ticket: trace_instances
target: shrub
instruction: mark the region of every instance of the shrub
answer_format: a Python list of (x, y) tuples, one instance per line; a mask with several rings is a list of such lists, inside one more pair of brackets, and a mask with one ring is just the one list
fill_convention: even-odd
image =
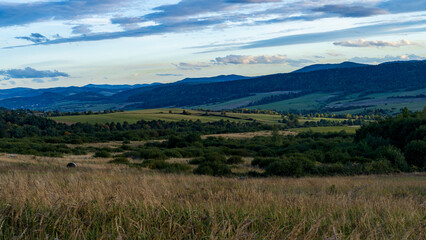
[(225, 155), (215, 152), (211, 152), (204, 155), (204, 160), (208, 162), (224, 162), (222, 163), (226, 162), (226, 158)]
[(261, 149), (258, 153), (258, 156), (265, 157), (273, 157), (278, 155), (271, 149), (269, 148), (263, 148), (265, 149)]
[(373, 174), (377, 174), (390, 173), (394, 171), (391, 165), (390, 161), (382, 158), (372, 162), (364, 165), (365, 166), (364, 169), (365, 173)]
[(284, 176), (293, 176), (298, 177), (313, 173), (315, 169), (315, 163), (309, 159), (299, 156), (291, 156), (274, 162), (270, 164), (265, 168), (265, 172), (267, 175)]
[(278, 176), (295, 176), (299, 177), (304, 175), (303, 168), (301, 163), (296, 161), (291, 161), (287, 159), (283, 159), (279, 161), (276, 161), (272, 163), (266, 167), (265, 172), (267, 175)]
[(247, 157), (251, 155), (244, 149), (235, 149), (231, 150), (230, 154), (234, 156), (238, 156)]
[(403, 171), (407, 171), (408, 169), (408, 165), (406, 161), (404, 156), (400, 150), (394, 146), (388, 145), (389, 146), (384, 146), (379, 148), (377, 151), (378, 151), (378, 155), (379, 157), (387, 160), (397, 169)]
[(281, 160), (278, 158), (269, 158), (257, 157), (252, 161), (251, 165), (253, 166), (257, 166), (261, 168), (265, 168), (272, 163)]
[(202, 164), (201, 163), (205, 161), (204, 157), (197, 157), (199, 158), (195, 158), (189, 161), (189, 164), (194, 165)]
[(227, 176), (232, 174), (232, 172), (228, 165), (225, 164), (221, 162), (203, 162), (192, 172), (195, 174), (203, 175), (220, 176)]
[(175, 149), (169, 149), (164, 152), (167, 157), (174, 158), (183, 158), (182, 154), (179, 151)]
[(102, 150), (98, 150), (94, 155), (95, 158), (110, 158), (111, 156), (111, 155), (108, 151)]
[(316, 174), (324, 176), (343, 175), (352, 175), (354, 171), (347, 166), (346, 166), (341, 163), (333, 163), (331, 164), (322, 164), (316, 167)]
[(175, 150), (179, 151), (183, 157), (187, 158), (194, 157), (198, 157), (203, 155), (203, 153), (202, 149), (193, 147), (188, 147), (184, 148), (176, 148)]
[(240, 156), (232, 156), (225, 162), (228, 164), (239, 164), (244, 163), (244, 161), (242, 157)]
[(408, 144), (406, 145), (405, 150), (405, 157), (408, 164), (411, 165), (415, 166), (421, 169), (426, 167), (426, 142), (421, 140), (415, 140), (417, 141), (412, 141)]
[(146, 148), (148, 149), (143, 149), (139, 150), (138, 154), (138, 158), (143, 159), (148, 159), (163, 160), (167, 159), (167, 157), (160, 149), (156, 148)]
[(110, 163), (115, 164), (130, 164), (130, 163), (129, 159), (123, 156), (118, 156), (120, 157), (116, 157), (112, 160), (108, 162)]
[(134, 148), (128, 145), (124, 144), (120, 147), (120, 148), (125, 151), (128, 151), (133, 149)]
[(192, 169), (191, 168), (190, 166), (186, 164), (174, 163), (169, 163), (162, 160), (146, 160), (141, 164), (139, 164), (143, 167), (146, 167), (152, 169), (160, 170), (164, 172), (171, 173), (181, 173), (188, 172)]

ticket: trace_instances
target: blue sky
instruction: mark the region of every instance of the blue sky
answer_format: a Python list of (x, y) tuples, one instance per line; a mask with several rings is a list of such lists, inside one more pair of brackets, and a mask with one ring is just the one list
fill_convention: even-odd
[(238, 74), (252, 76), (292, 71), (303, 66), (318, 63), (335, 63), (346, 61), (374, 64), (389, 61), (426, 59), (426, 0), (344, 0), (340, 1), (276, 0), (70, 0), (0, 0), (0, 88), (26, 87), (39, 88), (90, 84), (136, 84), (158, 82), (171, 82), (188, 77), (200, 77), (227, 74)]

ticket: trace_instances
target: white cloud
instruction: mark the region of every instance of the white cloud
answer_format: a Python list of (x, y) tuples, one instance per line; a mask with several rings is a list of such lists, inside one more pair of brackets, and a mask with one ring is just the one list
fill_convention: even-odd
[(205, 63), (188, 63), (182, 62), (178, 64), (172, 64), (175, 66), (179, 69), (182, 70), (201, 70), (203, 68), (210, 67), (210, 65)]
[(257, 56), (243, 55), (229, 55), (225, 57), (219, 57), (215, 59), (215, 63), (220, 64), (280, 64), (285, 63), (287, 62), (287, 58), (285, 55), (281, 55), (277, 54), (278, 55), (261, 55)]
[(275, 54), (277, 55), (260, 55), (256, 56), (246, 55), (229, 55), (225, 57), (219, 57), (212, 61), (216, 64), (271, 64), (287, 64), (293, 66), (300, 66), (304, 65), (308, 63), (312, 63), (312, 61), (304, 59), (290, 59), (285, 55)]
[(387, 55), (383, 57), (356, 57), (349, 60), (350, 61), (361, 63), (380, 63), (392, 61), (405, 61), (422, 60), (426, 60), (426, 57), (420, 56), (413, 54), (406, 54), (402, 55), (396, 56)]
[(333, 44), (337, 46), (350, 47), (397, 47), (415, 45), (419, 45), (417, 44), (405, 39), (403, 39), (399, 41), (385, 41), (379, 40), (369, 41), (362, 39), (358, 39), (360, 40), (350, 40), (338, 42), (334, 42)]

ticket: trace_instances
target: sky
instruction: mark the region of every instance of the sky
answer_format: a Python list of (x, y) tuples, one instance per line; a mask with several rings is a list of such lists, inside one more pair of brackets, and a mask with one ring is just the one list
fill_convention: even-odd
[(140, 84), (157, 82), (166, 83), (190, 77), (205, 77), (232, 74), (251, 76), (290, 72), (307, 65), (348, 61), (370, 64), (377, 64), (389, 61), (426, 60), (426, 0), (346, 0), (338, 1), (320, 0), (316, 1), (302, 0), (119, 0), (0, 0), (0, 89), (20, 87), (43, 88), (66, 86), (82, 86), (88, 84)]

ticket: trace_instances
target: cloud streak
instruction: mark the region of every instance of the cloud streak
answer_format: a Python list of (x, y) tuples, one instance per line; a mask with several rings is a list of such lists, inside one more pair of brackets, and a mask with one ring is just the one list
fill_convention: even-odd
[(50, 40), (47, 37), (39, 33), (33, 33), (29, 36), (15, 37), (17, 39), (21, 39), (29, 41), (35, 43), (35, 44), (44, 42), (48, 42)]
[(284, 55), (271, 55), (273, 56), (265, 55), (256, 56), (242, 55), (229, 55), (225, 57), (219, 57), (215, 59), (215, 62), (219, 64), (272, 64), (281, 64), (286, 62), (288, 58)]
[(414, 54), (407, 54), (398, 56), (387, 55), (383, 57), (356, 57), (349, 60), (350, 61), (361, 63), (380, 63), (392, 61), (409, 61), (426, 60), (426, 57), (419, 56)]
[(118, 1), (114, 0), (64, 0), (62, 1), (51, 1), (45, 2), (45, 1), (25, 3), (18, 3), (0, 2), (0, 27), (4, 27), (22, 25), (37, 22), (48, 21), (52, 19), (58, 19), (67, 20), (79, 18), (84, 16), (104, 13), (115, 12), (119, 7), (123, 6), (131, 0), (122, 0)]
[[(336, 15), (342, 17), (364, 17), (385, 14), (396, 5), (403, 3), (398, 0), (389, 0), (386, 4), (374, 2), (367, 2), (362, 6), (355, 5), (354, 1), (342, 1), (342, 3), (349, 3), (353, 5), (335, 4), (322, 5), (322, 1), (297, 1), (288, 3), (280, 0), (182, 0), (175, 4), (167, 4), (153, 8), (153, 13), (135, 17), (114, 17), (110, 19), (111, 24), (119, 25), (124, 31), (92, 33), (89, 25), (79, 25), (73, 27), (71, 36), (45, 41), (41, 39), (28, 37), (18, 37), (34, 42), (29, 45), (5, 47), (6, 48), (24, 47), (34, 45), (44, 45), (116, 39), (130, 37), (140, 37), (170, 33), (195, 31), (215, 27), (222, 28), (234, 25), (247, 26), (273, 24), (291, 21), (311, 21)], [(122, 5), (133, 1), (131, 0), (120, 1), (110, 0), (69, 0), (58, 2), (41, 2), (21, 4), (10, 4), (0, 3), (0, 17), (3, 12), (6, 17), (1, 18), (0, 27), (18, 16), (18, 12), (25, 14), (24, 20), (14, 19), (16, 25), (23, 24), (19, 21), (40, 21), (53, 18), (58, 19), (72, 19), (83, 16), (105, 12), (109, 12)], [(349, 37), (358, 38), (389, 33), (392, 29), (384, 24), (372, 24), (368, 26), (318, 33), (311, 33), (287, 36), (242, 44), (243, 49), (267, 46), (274, 46), (344, 40)], [(401, 33), (412, 31), (426, 31), (425, 27), (417, 29), (408, 28), (393, 31)], [(271, 3), (275, 5), (261, 9), (254, 6)], [(243, 4), (245, 9), (251, 9), (248, 14), (240, 12)], [(415, 4), (420, 9), (425, 4)], [(34, 13), (29, 13), (30, 9), (34, 9)], [(398, 23), (388, 25), (398, 26)], [(413, 11), (413, 7), (407, 10)], [(233, 50), (232, 47), (225, 50)]]
[(289, 59), (286, 55), (282, 55), (278, 54), (276, 55), (260, 55), (256, 56), (248, 55), (229, 55), (225, 57), (219, 57), (212, 61), (216, 64), (221, 64), (225, 65), (232, 64), (238, 65), (241, 64), (287, 64), (293, 66), (300, 66), (308, 63), (312, 63), (313, 61), (308, 60), (304, 59)]
[(24, 69), (18, 69), (0, 70), (0, 75), (5, 77), (5, 79), (10, 79), (14, 78), (16, 79), (33, 78), (38, 79), (45, 78), (66, 77), (70, 77), (70, 75), (66, 73), (57, 71), (58, 70), (50, 71), (51, 70), (41, 71), (37, 70), (30, 67), (28, 67)]
[(238, 49), (248, 49), (268, 47), (285, 46), (287, 45), (302, 44), (324, 42), (347, 39), (348, 38), (353, 38), (378, 35), (383, 34), (390, 34), (403, 33), (415, 31), (425, 31), (425, 28), (420, 28), (416, 30), (412, 29), (406, 29), (403, 27), (412, 26), (420, 26), (426, 23), (426, 20), (420, 20), (418, 21), (413, 21), (398, 23), (384, 23), (358, 27), (351, 28), (339, 30), (315, 33), (298, 34), (280, 37), (257, 41), (249, 42), (243, 45)]
[(336, 14), (342, 17), (367, 17), (377, 15), (385, 14), (389, 13), (385, 10), (378, 8), (359, 6), (334, 5), (324, 5), (324, 6), (316, 8), (313, 9), (314, 12), (320, 12), (332, 14)]
[(417, 44), (409, 41), (405, 39), (398, 41), (383, 41), (381, 40), (369, 41), (362, 39), (358, 39), (360, 40), (352, 40), (337, 42), (332, 43), (337, 46), (350, 47), (398, 47), (414, 45), (419, 45)]
[(178, 64), (173, 64), (174, 66), (180, 70), (189, 71), (198, 70), (196, 71), (203, 69), (201, 68), (205, 68), (210, 67), (210, 65), (205, 63), (188, 63), (182, 62)]

